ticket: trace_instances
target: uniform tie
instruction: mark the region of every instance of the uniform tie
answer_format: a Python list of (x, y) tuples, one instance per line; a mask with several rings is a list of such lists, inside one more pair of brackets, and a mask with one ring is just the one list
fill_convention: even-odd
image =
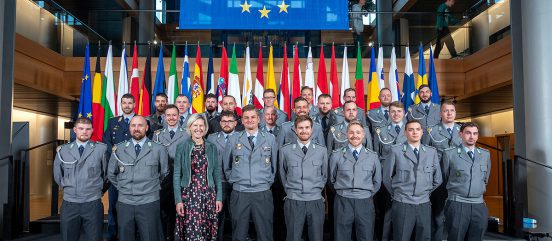
[(327, 116), (324, 116), (322, 119), (321, 125), (323, 130), (325, 131), (327, 127)]
[(163, 121), (162, 116), (158, 116), (158, 122), (160, 125)]
[(253, 150), (254, 147), (254, 143), (253, 138), (254, 140), (255, 136), (248, 136), (248, 140), (250, 145)]
[(227, 142), (229, 135), (224, 135), (225, 139), (225, 142)]
[(453, 132), (451, 128), (447, 128), (447, 130), (451, 137), (453, 134)]
[(385, 110), (384, 116), (387, 121), (389, 119), (389, 115), (388, 110)]
[(82, 145), (78, 147), (79, 153), (81, 157), (82, 155), (84, 150), (84, 146)]
[(354, 156), (355, 160), (358, 160), (359, 155), (358, 157), (359, 154), (357, 150), (354, 150), (353, 153), (353, 158)]
[(303, 153), (306, 154), (308, 150), (309, 149), (305, 146), (303, 146), (302, 149)]
[(130, 120), (128, 119), (130, 118), (125, 118), (125, 122), (128, 126)]
[(171, 140), (174, 136), (175, 134), (175, 132), (173, 130), (170, 130), (169, 132)]
[(418, 148), (414, 148), (414, 153), (417, 159), (418, 161), (419, 159), (419, 153)]
[(426, 105), (425, 108), (425, 113), (428, 114), (429, 114), (429, 105)]
[(138, 144), (136, 144), (135, 147), (136, 156), (138, 156), (141, 150), (141, 146)]
[(473, 162), (474, 158), (474, 154), (473, 151), (468, 151), (467, 153), (472, 160)]
[(398, 125), (395, 125), (395, 130), (397, 134), (399, 134), (401, 129), (402, 128)]
[(184, 125), (184, 116), (180, 116), (180, 122), (179, 120), (180, 126), (182, 126)]
[(270, 134), (273, 134), (273, 130), (272, 129), (268, 131)]

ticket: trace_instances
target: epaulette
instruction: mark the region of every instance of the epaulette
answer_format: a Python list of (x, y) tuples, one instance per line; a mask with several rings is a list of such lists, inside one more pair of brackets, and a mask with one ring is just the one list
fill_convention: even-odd
[[(437, 150), (435, 147), (423, 144), (421, 144), (422, 149), (423, 148), (428, 148), (432, 149)], [(422, 150), (426, 151), (424, 149)]]
[(56, 152), (59, 152), (62, 148), (63, 145), (61, 145), (56, 148)]
[(101, 145), (99, 146), (104, 145), (104, 146), (107, 144), (100, 142), (93, 142), (95, 146), (96, 145)]
[(450, 148), (445, 148), (443, 151), (445, 152), (453, 150), (457, 148), (458, 147), (448, 147)]
[(330, 129), (330, 130), (333, 134), (335, 132), (335, 128), (333, 125)]
[(375, 131), (377, 132), (375, 133), (379, 135), (381, 131), (379, 127), (376, 127)]
[(128, 147), (130, 144), (130, 140), (126, 140), (126, 141), (121, 142), (117, 144), (116, 145), (116, 146), (120, 146), (125, 145), (123, 146)]
[(283, 145), (282, 148), (283, 148), (290, 145), (296, 145), (296, 143), (287, 143)]
[(112, 152), (116, 152), (117, 148), (117, 145), (113, 145), (112, 150)]
[(483, 152), (481, 151), (488, 153), (490, 153), (489, 150), (482, 148), (476, 147), (476, 149), (478, 152), (479, 153)]
[(335, 108), (337, 109), (333, 109), (335, 110), (333, 111), (335, 114), (339, 114), (338, 108)]
[[(118, 123), (119, 121), (120, 123), (123, 119), (123, 116), (119, 116), (121, 117), (118, 117)], [(117, 117), (113, 117), (116, 118), (117, 118)]]

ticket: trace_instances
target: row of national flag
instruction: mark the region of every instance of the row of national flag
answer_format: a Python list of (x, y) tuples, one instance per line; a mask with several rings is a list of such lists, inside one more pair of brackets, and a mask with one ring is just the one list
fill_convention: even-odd
[[(330, 77), (328, 83), (324, 53), (324, 48), (320, 48), (320, 56), (316, 83), (314, 79), (314, 67), (311, 47), (309, 47), (306, 64), (305, 77), (303, 81), (297, 45), (293, 45), (293, 70), (291, 76), (289, 70), (286, 45), (284, 45), (284, 54), (279, 89), (276, 84), (274, 70), (273, 46), (269, 46), (268, 67), (265, 79), (263, 67), (262, 48), (259, 52), (256, 75), (254, 80), (251, 71), (250, 47), (246, 46), (244, 74), (241, 91), (235, 45), (233, 45), (230, 62), (224, 45), (222, 49), (222, 54), (218, 79), (215, 79), (213, 64), (213, 53), (212, 48), (209, 55), (206, 86), (204, 84), (200, 47), (197, 48), (193, 77), (191, 76), (188, 58), (188, 45), (185, 46), (184, 60), (179, 85), (176, 67), (176, 50), (173, 44), (168, 80), (165, 79), (165, 70), (163, 58), (163, 46), (160, 47), (155, 83), (152, 90), (151, 51), (148, 51), (141, 81), (139, 76), (137, 46), (134, 46), (130, 80), (129, 81), (126, 60), (126, 48), (123, 46), (117, 91), (115, 91), (112, 48), (109, 44), (103, 75), (101, 71), (100, 56), (96, 57), (95, 74), (91, 82), (89, 46), (86, 47), (78, 114), (92, 119), (94, 129), (93, 140), (101, 141), (109, 118), (123, 114), (119, 97), (127, 93), (132, 94), (136, 101), (134, 112), (146, 116), (155, 112), (155, 94), (164, 93), (168, 96), (168, 103), (172, 105), (179, 94), (187, 95), (191, 103), (190, 113), (204, 113), (204, 95), (210, 93), (217, 95), (220, 112), (223, 95), (232, 95), (236, 100), (237, 105), (236, 110), (240, 116), (242, 106), (253, 104), (259, 109), (264, 107), (262, 97), (265, 89), (273, 89), (278, 95), (275, 105), (291, 117), (293, 99), (299, 97), (302, 86), (308, 86), (314, 90), (313, 105), (321, 94), (329, 94), (334, 97), (338, 96), (342, 98), (332, 98), (332, 109), (341, 106), (344, 102), (343, 95), (345, 90), (351, 87), (346, 45), (343, 51), (343, 63), (341, 71), (341, 85), (338, 79), (334, 45), (331, 46)], [(372, 48), (367, 82), (365, 81), (361, 57), (357, 57), (354, 80), (356, 96), (367, 96), (367, 98), (357, 98), (356, 102), (359, 107), (368, 110), (381, 107), (378, 97), (381, 89), (387, 86), (391, 91), (393, 101), (402, 101), (406, 108), (420, 102), (416, 92), (422, 84), (428, 84), (433, 92), (432, 103), (440, 103), (434, 64), (430, 50), (429, 73), (426, 72), (423, 48), (420, 44), (419, 56), (418, 78), (415, 80), (408, 46), (406, 46), (403, 88), (400, 92), (395, 50), (394, 46), (391, 52), (388, 82), (385, 81), (383, 62), (383, 49), (379, 46), (377, 62), (375, 56), (376, 50)], [(361, 56), (361, 48), (357, 47), (357, 56)]]

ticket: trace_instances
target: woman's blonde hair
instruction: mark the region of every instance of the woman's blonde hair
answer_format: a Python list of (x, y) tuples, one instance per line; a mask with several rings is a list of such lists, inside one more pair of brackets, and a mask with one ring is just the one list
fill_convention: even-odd
[(192, 114), (188, 120), (186, 124), (186, 132), (191, 136), (192, 134), (190, 130), (191, 125), (196, 121), (200, 119), (203, 120), (203, 121), (205, 125), (205, 130), (203, 135), (204, 137), (207, 133), (209, 128), (207, 117), (203, 114)]

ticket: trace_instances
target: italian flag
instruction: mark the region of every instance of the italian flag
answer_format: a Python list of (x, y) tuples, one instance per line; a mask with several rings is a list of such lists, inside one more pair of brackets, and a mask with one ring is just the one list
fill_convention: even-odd
[(179, 92), (178, 83), (176, 77), (177, 74), (176, 69), (176, 51), (174, 43), (172, 53), (170, 67), (168, 82), (168, 87), (166, 91), (167, 91), (168, 101), (169, 104), (174, 104), (177, 96), (178, 96)]

